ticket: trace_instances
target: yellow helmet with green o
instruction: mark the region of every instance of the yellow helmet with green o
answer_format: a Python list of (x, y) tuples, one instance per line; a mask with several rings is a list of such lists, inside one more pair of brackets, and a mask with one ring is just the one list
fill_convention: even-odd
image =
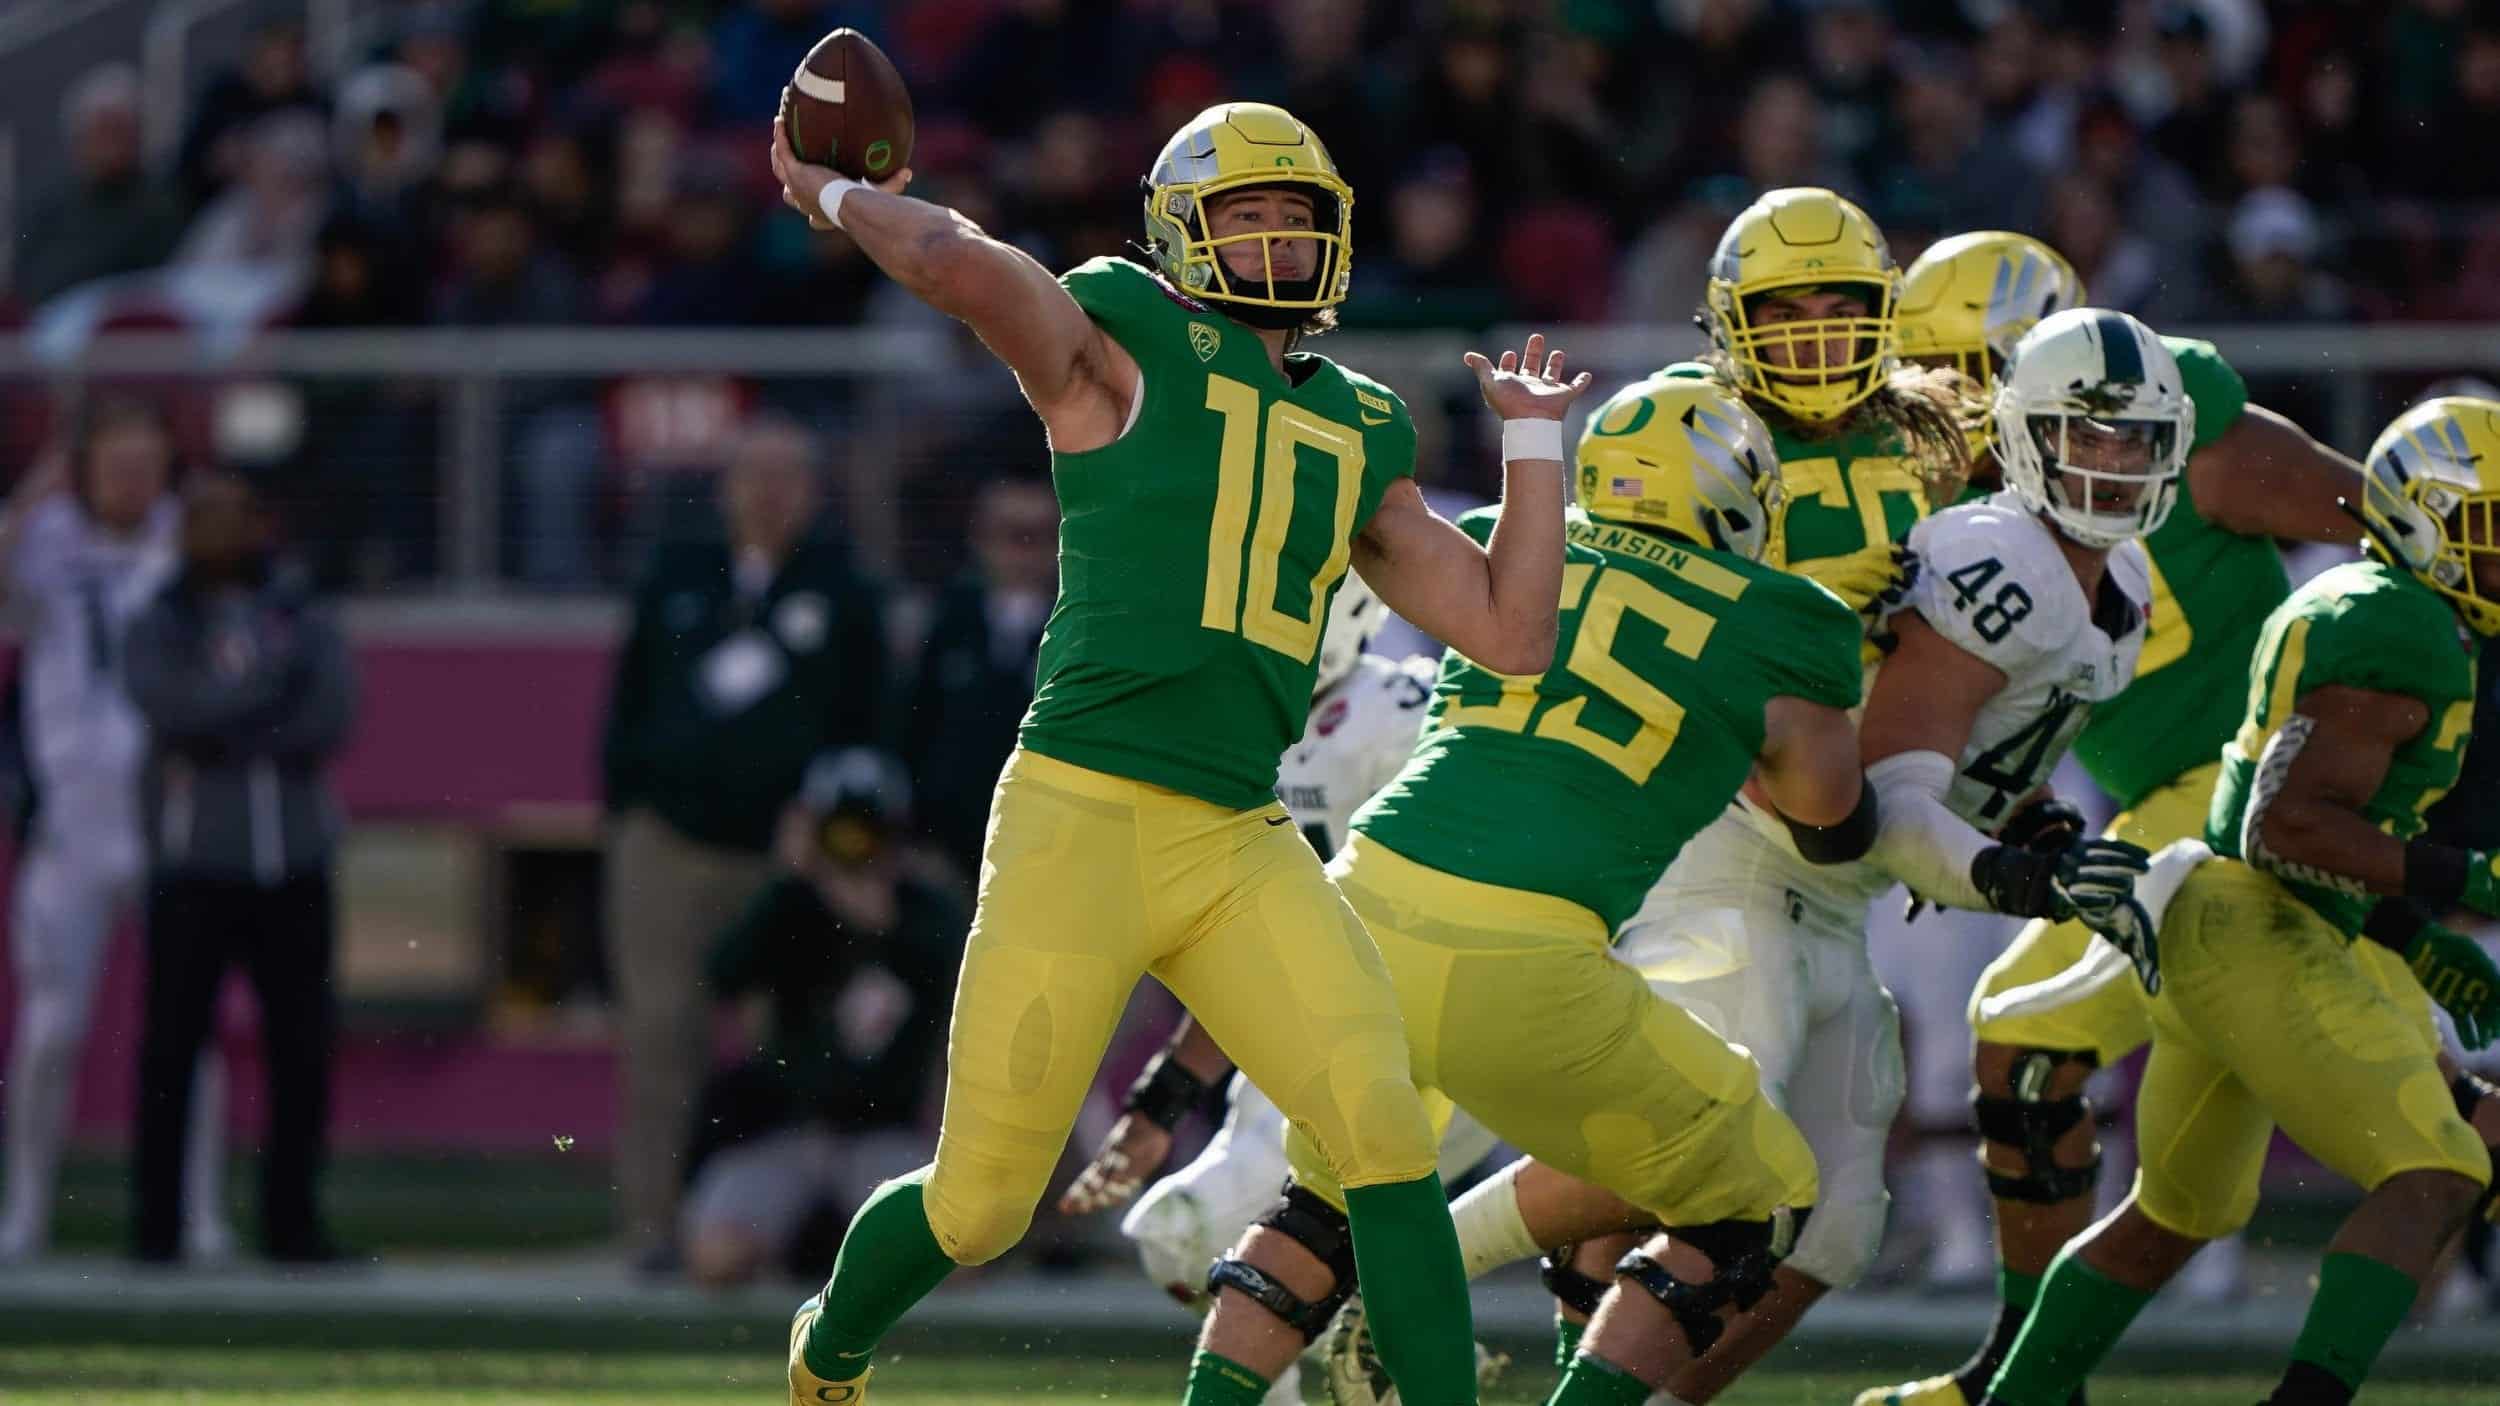
[(2368, 455), (2358, 513), (2367, 531), (2366, 548), (2451, 601), (2468, 627), (2480, 635), (2500, 634), (2500, 600), (2484, 593), (2474, 571), (2478, 560), (2500, 553), (2500, 400), (2450, 395), (2426, 401), (2406, 411), (2383, 431)]
[(1759, 562), (1771, 550), (1785, 506), (1778, 457), (1769, 431), (1739, 395), (1712, 379), (1657, 375), (1619, 390), (1589, 417), (1575, 451), (1579, 505), (1593, 518), (1670, 533), (1694, 543)]
[[(1734, 218), (1709, 261), (1703, 323), (1746, 395), (1812, 424), (1836, 421), (1880, 390), (1896, 356), (1896, 302), (1900, 275), (1879, 228), (1861, 208), (1827, 188), (1795, 187), (1770, 190)], [(1785, 295), (1836, 291), (1855, 295), (1865, 310), (1854, 315), (1765, 321), (1756, 316), (1763, 304)], [(1847, 349), (1836, 358), (1829, 353), (1835, 343)]]
[[(1255, 326), (1292, 327), (1345, 300), (1350, 282), (1352, 193), (1316, 135), (1284, 109), (1265, 103), (1235, 102), (1208, 108), (1175, 133), (1159, 154), (1144, 181), (1146, 248), (1157, 267), (1176, 286)], [(1304, 193), (1314, 205), (1310, 230), (1264, 229), (1218, 236), (1211, 231), (1209, 203), (1229, 192), (1282, 187)], [(1313, 240), (1318, 255), (1308, 276), (1296, 280), (1275, 278), (1273, 257), (1278, 240)], [(1224, 263), (1223, 250), (1254, 245), (1261, 253), (1264, 276), (1241, 276)]]

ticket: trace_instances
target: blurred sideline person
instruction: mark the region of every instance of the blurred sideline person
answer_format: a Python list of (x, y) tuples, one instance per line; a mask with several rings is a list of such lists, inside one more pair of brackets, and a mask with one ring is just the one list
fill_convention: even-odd
[(144, 1262), (170, 1261), (180, 1247), (179, 1159), (196, 1112), (189, 1097), (199, 1049), (212, 1024), (218, 988), (229, 967), (242, 966), (256, 993), (267, 1072), (268, 1131), (259, 1190), (264, 1253), (281, 1262), (322, 1263), (342, 1257), (324, 1228), (317, 1193), (325, 1147), (335, 1018), (333, 874), (342, 821), (326, 770), (349, 736), (356, 684), (345, 639), (300, 572), (273, 565), (274, 524), (246, 478), (209, 469), (192, 475), (184, 490), (181, 570), (129, 628), (127, 670), (130, 694), (152, 731), (143, 791), (150, 841), (145, 1020), (139, 1062), (135, 1165), (135, 1253)]
[(708, 943), (768, 877), (775, 828), (810, 759), (825, 749), (871, 741), (878, 727), (885, 658), (878, 601), (837, 543), (811, 531), (820, 504), (814, 441), (792, 422), (767, 417), (742, 434), (721, 483), (725, 536), (659, 546), (637, 590), (628, 634), (619, 651), (602, 748), (605, 803), (611, 820), (604, 874), (608, 967), (619, 1014), (621, 1122), (615, 1165), (625, 1243), (649, 1270), (674, 1269), (675, 1206), (695, 1099), (709, 1064), (709, 1013), (699, 980)]
[(1010, 475), (987, 480), (977, 491), (970, 527), (972, 567), (942, 589), (900, 721), (903, 760), (911, 771), (919, 826), (967, 878), (977, 873), (990, 796), (1033, 692), (1038, 647), (1057, 587), (1058, 507), (1046, 477)]
[(777, 1262), (810, 1278), (829, 1271), (831, 1259), (801, 1241), (808, 1223), (853, 1210), (877, 1184), (925, 1162), (929, 1144), (921, 1119), (941, 1054), (968, 914), (951, 889), (909, 872), (911, 858), (897, 848), (910, 822), (911, 790), (897, 758), (875, 748), (850, 748), (817, 758), (784, 822), (780, 848), (783, 867), (722, 933), (705, 964), (705, 985), (716, 1000), (760, 996), (770, 1003), (770, 1026), (754, 1058), (714, 1076), (698, 1119), (679, 1231), (689, 1276), (710, 1288), (744, 1282)]
[[(5, 1208), (0, 1208), (0, 1264), (41, 1254), (49, 1241), (59, 1160), (68, 1136), (80, 1051), (90, 1026), (97, 985), (115, 928), (134, 909), (145, 861), (138, 792), (147, 728), (124, 689), (122, 659), (127, 624), (173, 573), (180, 509), (168, 489), (175, 447), (160, 411), (145, 401), (107, 394), (82, 409), (65, 453), (37, 462), (14, 493), (0, 535), (7, 588), (35, 617), (20, 665), (23, 740), (37, 804), (11, 895), (11, 943), (18, 1010), (6, 1078)], [(212, 1051), (201, 1060), (196, 1095), (199, 1111), (185, 1155), (183, 1251), (195, 1259), (223, 1258), (234, 1246), (222, 1205), (223, 1059)]]

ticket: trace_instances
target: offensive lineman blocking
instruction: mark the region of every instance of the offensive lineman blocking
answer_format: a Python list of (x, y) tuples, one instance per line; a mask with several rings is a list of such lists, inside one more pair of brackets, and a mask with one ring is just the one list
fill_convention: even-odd
[(2040, 788), (2094, 703), (2125, 687), (2144, 637), (2147, 570), (2138, 538), (2169, 512), (2193, 420), (2177, 373), (2148, 329), (2122, 314), (2079, 308), (2045, 319), (2028, 334), (1996, 401), (1996, 440), (2008, 461), (2007, 490), (1923, 520), (1908, 539), (1920, 572), (1885, 622), (1891, 647), (1871, 689), (1859, 733), (1869, 786), (1880, 794), (1882, 833), (1863, 863), (1816, 868), (1744, 799), (1694, 841), (1623, 936), (1620, 954), (1666, 995), (1758, 1055), (1768, 1096), (1795, 1113), (1814, 1147), (1824, 1198), (1767, 1296), (1681, 1372), (1660, 1346), (1669, 1325), (1619, 1283), (1602, 1298), (1555, 1406), (1625, 1406), (1660, 1388), (1687, 1402), (1708, 1402), (1773, 1345), (1829, 1289), (1853, 1282), (1873, 1259), (1885, 1217), (1882, 1150), (1902, 1088), (1896, 1017), (1868, 962), (1863, 938), (1870, 902), (1904, 880), (1915, 893), (1959, 907), (2024, 915), (2086, 913), (2097, 927), (2117, 927), (2143, 852), (2046, 824)]
[(1379, 954), (1272, 793), (1278, 757), (1303, 729), (1328, 602), (1349, 564), (1416, 624), (1503, 668), (1533, 673), (1551, 660), (1562, 558), (1560, 417), (1580, 389), (1533, 337), (1524, 356), (1467, 357), (1505, 426), (1506, 493), (1514, 525), (1481, 545), (1430, 512), (1411, 480), (1415, 431), (1393, 392), (1292, 346), (1301, 334), (1326, 330), (1349, 285), (1351, 195), (1316, 137), (1280, 108), (1239, 102), (1206, 110), (1170, 140), (1146, 180), (1145, 231), (1154, 267), (1098, 259), (1060, 278), (945, 208), (901, 197), (908, 171), (875, 188), (799, 162), (777, 129), (772, 161), (788, 201), (823, 227), (844, 229), (890, 277), (972, 328), (1013, 371), (1048, 432), (1063, 515), (1061, 590), (1042, 647), (1037, 694), (996, 794), (950, 1040), (945, 1118), (933, 1167), (880, 1189), (855, 1217), (831, 1280), (795, 1314), (788, 1360), (793, 1403), (857, 1403), (877, 1341), (954, 1267), (992, 1259), (1021, 1237), (1130, 988), (1151, 969), (1303, 1128), (1342, 1185), (1392, 1371), (1421, 1406), (1474, 1401), (1471, 1319), (1426, 1117)]
[[(1828, 591), (1760, 564), (1781, 508), (1770, 437), (1744, 404), (1716, 382), (1654, 377), (1619, 392), (1590, 420), (1578, 454), (1581, 511), (1571, 519), (1558, 661), (1537, 675), (1489, 668), (1455, 648), (1445, 660), (1430, 720), (1404, 773), (1356, 814), (1353, 837), (1330, 868), (1380, 943), (1404, 1008), (1418, 1079), (1514, 1145), (1618, 1195), (1633, 1220), (1678, 1227), (1675, 1245), (1625, 1266), (1700, 1343), (1718, 1308), (1752, 1302), (1816, 1193), (1812, 1158), (1792, 1123), (1761, 1096), (1754, 1063), (1611, 957), (1607, 941), (1678, 850), (1754, 772), (1810, 850), (1839, 863), (1863, 853), (1877, 826), (1845, 710), (1858, 699), (1858, 619)], [(1328, 1320), (1354, 1279), (1333, 1211), (1342, 1194), (1299, 1129), (1290, 1142), (1296, 1185), (1216, 1272), (1225, 1287), (1203, 1341), (1245, 1370), (1236, 1394), (1202, 1398), (1218, 1406), (1249, 1401)], [(1472, 534), (1498, 531), (1499, 510), (1460, 519)]]

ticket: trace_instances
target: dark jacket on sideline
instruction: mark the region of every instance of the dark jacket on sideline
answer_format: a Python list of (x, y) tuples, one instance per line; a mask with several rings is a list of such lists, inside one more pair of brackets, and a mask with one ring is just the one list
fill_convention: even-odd
[(153, 871), (158, 878), (207, 879), (271, 886), (328, 871), (341, 831), (339, 809), (327, 783), (326, 765), (347, 739), (355, 708), (354, 667), (342, 632), (295, 573), (281, 573), (257, 586), (204, 589), (187, 576), (174, 579), (134, 621), (126, 638), (124, 670), (129, 694), (151, 730), (151, 753), (142, 784)]
[(901, 752), (914, 783), (916, 808), (923, 830), (969, 873), (977, 870), (992, 794), (1034, 692), (1038, 629), (1031, 640), (993, 641), (986, 586), (974, 576), (951, 583), (940, 597), (918, 664), (901, 724)]
[(676, 543), (658, 548), (636, 594), (631, 625), (619, 653), (601, 755), (606, 806), (612, 813), (647, 805), (688, 839), (756, 854), (769, 849), (781, 806), (795, 791), (808, 761), (823, 749), (876, 741), (885, 677), (885, 650), (878, 594), (854, 573), (840, 548), (812, 537), (799, 545), (759, 597), (746, 598), (737, 587), (731, 549), (725, 541)]

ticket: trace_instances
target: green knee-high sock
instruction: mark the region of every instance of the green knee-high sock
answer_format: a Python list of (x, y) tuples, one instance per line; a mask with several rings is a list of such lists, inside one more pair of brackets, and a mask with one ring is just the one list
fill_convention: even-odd
[(2088, 1265), (2070, 1246), (2053, 1261), (2033, 1310), (1988, 1389), (1987, 1401), (1994, 1406), (2062, 1406), (2118, 1340), (2152, 1295), (2114, 1281)]
[(1347, 1190), (1346, 1197), (1357, 1268), (1375, 1344), (1384, 1368), (1409, 1406), (1470, 1406), (1476, 1399), (1472, 1317), (1461, 1253), (1438, 1175), (1429, 1174), (1417, 1180)]
[(924, 1168), (877, 1188), (857, 1213), (840, 1247), (834, 1272), (822, 1293), (823, 1311), (811, 1327), (802, 1350), (807, 1367), (819, 1376), (836, 1382), (856, 1377), (867, 1367), (875, 1346), (900, 1318), (957, 1267), (939, 1245), (929, 1225), (923, 1201), (924, 1186), (932, 1168)]
[(1258, 1406), (1270, 1388), (1269, 1380), (1239, 1363), (1201, 1348), (1193, 1356), (1183, 1406)]
[(1571, 1359), (1547, 1406), (1640, 1406), (1651, 1394), (1649, 1386), (1622, 1369), (1586, 1353), (1579, 1353)]
[(1580, 1341), (1586, 1330), (1586, 1325), (1558, 1315), (1555, 1320), (1555, 1366), (1567, 1369), (1572, 1361)]
[(2336, 1400), (2332, 1385), (2312, 1373), (2297, 1372), (2302, 1363), (2328, 1375), (2343, 1388), (2340, 1400), (2347, 1401), (2367, 1377), (2378, 1354), (2406, 1317), (2419, 1291), (2413, 1278), (2376, 1258), (2340, 1252), (2327, 1255), (2321, 1267), (2319, 1285), (2293, 1350), (2294, 1373), (2286, 1376), (2286, 1385), (2300, 1385), (2298, 1378), (2307, 1377), (2306, 1393), (2278, 1389), (2276, 1400)]

